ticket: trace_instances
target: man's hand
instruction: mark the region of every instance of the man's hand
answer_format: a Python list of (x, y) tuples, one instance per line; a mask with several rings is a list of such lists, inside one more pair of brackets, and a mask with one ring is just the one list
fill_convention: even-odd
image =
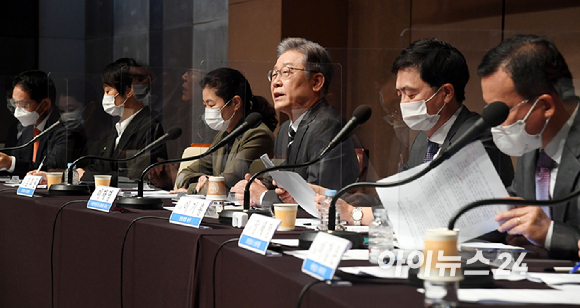
[[(167, 190), (172, 189), (178, 172), (178, 164), (166, 164), (164, 165), (160, 165), (153, 168), (149, 171), (148, 175), (149, 179), (154, 186), (160, 188)], [(158, 161), (163, 161), (166, 159), (161, 158), (157, 158)]]
[(11, 167), (12, 161), (12, 157), (10, 156), (0, 152), (0, 169), (3, 168), (8, 169)]
[(209, 177), (207, 175), (203, 175), (199, 177), (198, 180), (196, 187), (196, 192), (199, 193), (203, 187), (204, 187), (207, 182)]
[[(500, 213), (495, 216), (495, 220), (502, 223), (498, 230), (500, 232), (506, 232), (509, 234), (514, 235), (518, 234), (522, 235), (532, 243), (543, 248), (551, 222), (550, 218), (545, 214), (541, 207), (533, 206), (525, 206), (512, 209), (508, 211)], [(523, 199), (510, 197), (509, 199)]]
[[(289, 192), (287, 192), (284, 188), (278, 187), (275, 190), (276, 193), (283, 203), (296, 204), (297, 204), (296, 200), (291, 196)], [(272, 181), (273, 185), (277, 186), (277, 185), (274, 180), (273, 183)]]
[[(268, 190), (258, 179), (251, 184), (250, 189), (250, 206), (260, 206), (260, 198), (263, 193)], [(244, 205), (244, 193), (248, 180), (252, 177), (248, 172), (244, 179), (235, 184), (229, 191), (235, 193), (235, 197), (240, 203), (240, 204)]]
[(41, 181), (40, 181), (38, 185), (47, 185), (47, 176), (46, 172), (42, 171), (36, 172), (36, 170), (32, 170), (27, 173), (27, 175), (41, 176), (43, 177)]
[(169, 191), (169, 194), (176, 194), (180, 192), (183, 192), (187, 193), (187, 189), (185, 188), (180, 188), (178, 189)]

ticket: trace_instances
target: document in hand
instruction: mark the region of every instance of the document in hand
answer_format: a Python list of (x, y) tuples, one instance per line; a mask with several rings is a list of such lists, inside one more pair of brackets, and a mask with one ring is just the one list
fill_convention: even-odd
[[(311, 215), (317, 218), (320, 218), (314, 201), (315, 193), (305, 180), (297, 173), (289, 171), (270, 171), (270, 176), (276, 181), (276, 185), (287, 190), (290, 194), (303, 209)], [(266, 153), (261, 156), (262, 161), (267, 168), (273, 167), (274, 165)]]
[[(405, 185), (389, 188), (378, 188), (377, 192), (384, 206), (387, 210), (395, 233), (402, 249), (423, 249), (425, 232), (429, 228), (443, 228), (447, 227), (449, 220), (461, 207), (478, 200), (508, 197), (508, 194), (481, 142), (475, 141), (467, 146), (437, 167), (422, 177)], [(474, 209), (461, 216), (455, 226), (460, 229), (458, 243), (471, 239), (497, 229), (499, 225), (493, 218), (498, 213), (509, 209), (508, 205), (490, 205)], [(379, 181), (388, 183), (409, 177), (426, 167), (426, 163)]]

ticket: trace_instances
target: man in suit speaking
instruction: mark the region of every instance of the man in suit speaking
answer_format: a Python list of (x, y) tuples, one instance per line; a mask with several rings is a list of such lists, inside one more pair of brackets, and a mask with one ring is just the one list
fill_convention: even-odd
[[(299, 164), (314, 160), (340, 130), (343, 124), (342, 116), (325, 100), (333, 73), (332, 62), (328, 51), (318, 44), (302, 38), (286, 38), (278, 45), (278, 58), (273, 70), (269, 71), (268, 78), (271, 84), (271, 92), (276, 110), (287, 115), (289, 120), (281, 124), (276, 137), (274, 149), (274, 157), (285, 159), (287, 164)], [(291, 170), (301, 175), (309, 183), (319, 185), (333, 189), (339, 189), (357, 180), (360, 170), (352, 140), (347, 139), (324, 157), (321, 161), (308, 167)], [(252, 205), (281, 202), (274, 190), (269, 190), (258, 181), (254, 181), (250, 189)], [(238, 182), (231, 190), (242, 203), (243, 194), (249, 175), (246, 175), (246, 179)]]

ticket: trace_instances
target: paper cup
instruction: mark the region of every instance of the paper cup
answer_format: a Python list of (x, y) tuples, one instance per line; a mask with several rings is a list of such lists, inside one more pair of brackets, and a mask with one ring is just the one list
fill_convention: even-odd
[(58, 184), (62, 182), (62, 180), (63, 172), (47, 172), (47, 188), (51, 188), (49, 187), (54, 184)]
[(110, 186), (111, 178), (113, 176), (109, 175), (94, 175), (95, 185), (95, 187), (100, 186)]
[(225, 201), (227, 199), (227, 195), (225, 182), (225, 178), (222, 176), (210, 176), (208, 180), (208, 187), (207, 192), (206, 199), (211, 200)]
[[(423, 252), (424, 260), (418, 272), (418, 278), (425, 280), (436, 281), (445, 281), (449, 282), (462, 280), (463, 278), (461, 267), (461, 263), (457, 246), (458, 230), (449, 230), (445, 228), (426, 229), (425, 246)], [(443, 272), (440, 271), (443, 267)]]
[(278, 204), (274, 204), (275, 218), (282, 221), (281, 225), (276, 229), (279, 231), (290, 231), (295, 229), (296, 216), (297, 214), (298, 204), (292, 204), (280, 203)]

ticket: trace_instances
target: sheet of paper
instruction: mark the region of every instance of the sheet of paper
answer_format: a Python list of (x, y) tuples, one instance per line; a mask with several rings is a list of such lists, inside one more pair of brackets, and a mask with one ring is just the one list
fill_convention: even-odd
[(273, 239), (272, 238), (271, 243), (275, 243), (281, 245), (292, 247), (298, 247), (299, 245), (299, 239)]
[(392, 266), (388, 268), (382, 268), (378, 266), (367, 266), (345, 267), (339, 267), (339, 270), (351, 274), (359, 276), (371, 276), (379, 278), (390, 279), (407, 279), (408, 277), (409, 266), (405, 265), (404, 266), (400, 266), (398, 270), (396, 266)]
[(458, 297), (460, 301), (466, 302), (489, 303), (499, 303), (554, 304), (563, 304), (578, 305), (580, 302), (580, 293), (571, 291), (556, 290), (550, 289), (458, 289)]
[[(272, 171), (268, 174), (276, 181), (276, 185), (283, 188), (290, 193), (290, 194), (303, 209), (311, 215), (317, 218), (320, 218), (314, 201), (315, 193), (305, 180), (297, 173), (289, 171)], [(272, 166), (274, 165), (265, 153), (261, 158), (265, 166)]]
[[(152, 191), (144, 191), (143, 193), (143, 197), (157, 198), (166, 199), (176, 198), (178, 194), (171, 194), (170, 195), (168, 191), (160, 190), (156, 190)], [(131, 191), (131, 196), (135, 196), (139, 193), (136, 191)]]
[[(377, 189), (378, 194), (389, 215), (401, 248), (406, 249), (423, 249), (425, 230), (429, 228), (443, 228), (447, 227), (449, 220), (456, 212), (460, 208), (476, 200), (507, 197), (508, 194), (499, 177), (481, 142), (477, 141), (470, 144), (422, 177), (408, 184), (396, 187)], [(465, 213), (454, 226), (460, 230), (458, 243), (460, 243), (496, 229), (500, 225), (492, 218), (498, 213), (510, 208), (504, 205), (495, 205), (478, 208)], [(424, 164), (379, 181), (387, 183), (407, 178), (425, 168)]]
[(509, 251), (518, 250), (525, 250), (525, 248), (517, 246), (508, 245), (501, 243), (478, 242), (477, 242), (468, 242), (470, 243), (465, 243), (461, 244), (462, 251), (465, 248), (469, 249), (490, 250), (511, 250)]
[(530, 272), (526, 273), (529, 281), (535, 281), (539, 280), (544, 283), (548, 285), (571, 284), (580, 284), (580, 274), (558, 273), (548, 273)]

